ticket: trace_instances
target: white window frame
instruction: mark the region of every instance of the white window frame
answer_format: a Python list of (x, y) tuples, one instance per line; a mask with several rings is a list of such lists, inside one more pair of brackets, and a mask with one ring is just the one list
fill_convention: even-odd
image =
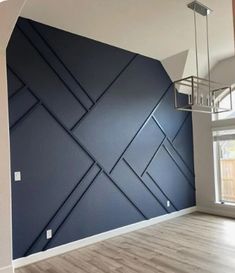
[[(227, 202), (222, 200), (221, 189), (222, 186), (221, 181), (221, 173), (220, 158), (220, 154), (219, 143), (214, 141), (214, 137), (213, 134), (216, 132), (220, 131), (224, 131), (235, 130), (235, 118), (230, 118), (232, 119), (228, 119), (218, 120), (212, 121), (212, 132), (213, 150), (214, 169), (215, 183), (214, 182), (215, 190), (215, 203), (221, 204), (234, 205), (235, 205), (235, 202)], [(234, 139), (235, 141), (235, 136)]]

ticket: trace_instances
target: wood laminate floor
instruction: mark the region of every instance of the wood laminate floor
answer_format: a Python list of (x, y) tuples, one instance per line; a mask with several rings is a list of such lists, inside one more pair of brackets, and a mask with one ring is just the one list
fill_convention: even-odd
[(44, 272), (51, 273), (138, 273), (189, 273), (193, 272), (214, 273), (235, 273), (235, 220), (198, 213), (195, 213), (180, 217), (133, 232), (120, 236), (55, 257), (21, 268), (16, 270), (16, 273), (40, 273)]

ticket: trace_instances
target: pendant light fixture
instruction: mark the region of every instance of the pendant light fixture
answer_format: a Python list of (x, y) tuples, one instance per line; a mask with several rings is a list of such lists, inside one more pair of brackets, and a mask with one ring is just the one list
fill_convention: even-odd
[[(211, 81), (210, 68), (210, 58), (209, 35), (208, 16), (212, 13), (211, 9), (202, 4), (197, 1), (193, 1), (193, 2), (187, 5), (193, 12), (194, 22), (195, 46), (196, 68), (196, 76), (191, 76), (178, 80), (174, 82), (175, 104), (175, 108), (178, 110), (191, 111), (207, 113), (219, 113), (232, 110), (232, 101), (231, 86), (226, 86), (222, 84)], [(207, 79), (199, 77), (198, 45), (197, 28), (197, 16), (199, 15), (205, 17), (206, 38), (207, 62), (207, 73), (208, 75)], [(228, 96), (230, 103), (228, 108), (221, 107), (221, 101)]]

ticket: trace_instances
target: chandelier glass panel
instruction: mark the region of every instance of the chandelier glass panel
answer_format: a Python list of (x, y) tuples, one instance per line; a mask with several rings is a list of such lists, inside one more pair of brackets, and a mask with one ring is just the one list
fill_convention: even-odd
[[(209, 37), (208, 16), (211, 14), (212, 10), (197, 1), (193, 1), (192, 3), (188, 4), (188, 8), (193, 9), (194, 21), (195, 44), (196, 70), (197, 76), (191, 76), (178, 80), (174, 82), (175, 106), (177, 110), (191, 111), (207, 113), (219, 113), (232, 110), (232, 101), (231, 86), (227, 86), (213, 81), (211, 81), (210, 68), (210, 58)], [(198, 52), (197, 22), (197, 16), (198, 14), (205, 17), (206, 33), (207, 62), (207, 72), (208, 76), (207, 79), (199, 77)], [(221, 107), (221, 101), (226, 97), (228, 97), (230, 101), (228, 108)]]

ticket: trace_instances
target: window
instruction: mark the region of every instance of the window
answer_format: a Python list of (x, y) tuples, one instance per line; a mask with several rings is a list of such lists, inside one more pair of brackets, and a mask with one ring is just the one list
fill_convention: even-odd
[(224, 203), (235, 203), (235, 130), (226, 130), (222, 131), (217, 131), (213, 133), (215, 162), (215, 167), (216, 173), (215, 173), (217, 184), (217, 202)]
[(217, 114), (215, 114), (212, 116), (213, 120), (217, 120), (230, 119), (235, 118), (235, 92), (233, 91), (235, 88), (234, 84), (233, 86), (232, 84), (232, 90), (233, 92), (231, 94), (231, 101), (229, 95), (224, 98), (221, 100), (220, 105), (221, 108), (230, 108), (231, 106), (230, 104), (232, 99), (232, 111), (228, 111)]
[(229, 105), (232, 104), (232, 111), (225, 112), (213, 115), (212, 128), (213, 126), (214, 156), (215, 182), (216, 198), (216, 202), (228, 204), (235, 204), (235, 90), (235, 83), (232, 87), (231, 100), (230, 100), (229, 96), (223, 98), (219, 105), (223, 108), (229, 108)]

